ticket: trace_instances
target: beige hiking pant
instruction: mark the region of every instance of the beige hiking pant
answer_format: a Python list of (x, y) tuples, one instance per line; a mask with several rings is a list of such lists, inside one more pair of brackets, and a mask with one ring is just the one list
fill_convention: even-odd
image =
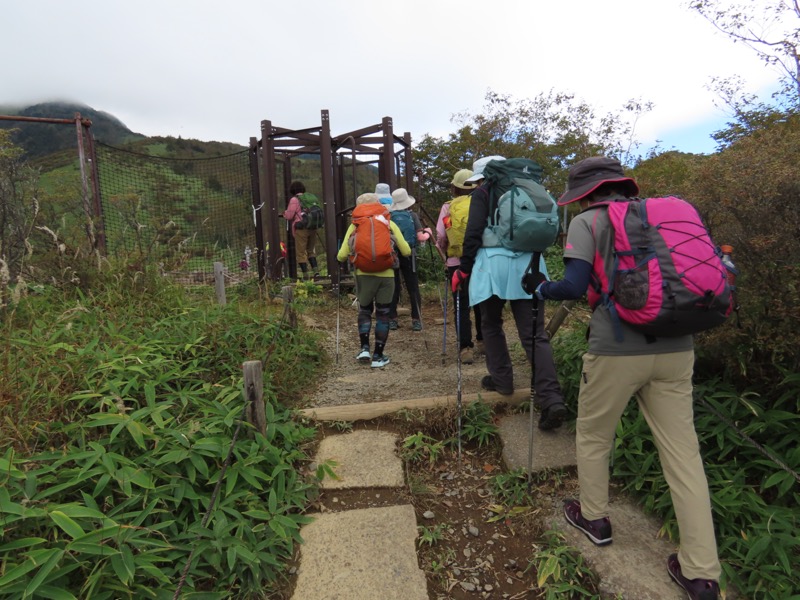
[(316, 256), (315, 247), (317, 230), (296, 229), (294, 233), (295, 242), (296, 260), (298, 264), (308, 263), (310, 257)]
[(592, 520), (608, 516), (609, 459), (617, 424), (631, 397), (635, 395), (642, 413), (652, 431), (666, 481), (669, 487), (678, 523), (681, 544), (678, 557), (684, 577), (718, 580), (721, 570), (717, 552), (708, 487), (693, 421), (692, 381), (694, 352), (690, 350), (682, 352), (629, 356), (584, 355), (580, 386), (576, 437), (581, 509), (584, 518)]

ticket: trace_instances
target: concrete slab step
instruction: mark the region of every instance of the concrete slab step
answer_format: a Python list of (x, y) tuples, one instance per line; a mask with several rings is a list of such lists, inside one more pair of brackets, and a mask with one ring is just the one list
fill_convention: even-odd
[(576, 465), (575, 435), (565, 426), (555, 430), (545, 432), (538, 429), (538, 414), (534, 414), (534, 425), (530, 428), (530, 412), (503, 416), (498, 423), (499, 433), (503, 448), (502, 453), (503, 460), (508, 470), (522, 469), (527, 473), (528, 468), (530, 431), (533, 435), (533, 473), (547, 469), (571, 467)]
[(567, 543), (578, 549), (587, 563), (601, 577), (600, 592), (610, 596), (643, 600), (678, 600), (686, 597), (684, 592), (671, 581), (666, 569), (667, 556), (677, 551), (677, 546), (658, 536), (661, 525), (660, 521), (643, 513), (642, 509), (630, 500), (622, 499), (612, 502), (609, 509), (613, 530), (613, 543), (603, 547), (595, 546), (584, 534), (567, 523), (562, 510), (558, 509), (549, 520), (550, 528), (563, 533)]
[(397, 436), (391, 432), (371, 431), (354, 431), (346, 434), (329, 436), (321, 441), (315, 461), (318, 465), (328, 460), (337, 463), (333, 469), (339, 479), (325, 478), (322, 482), (322, 489), (329, 489), (388, 487), (403, 487), (404, 478), (402, 461), (396, 452)]
[(304, 543), (301, 549), (301, 559), (293, 600), (428, 600), (425, 573), (418, 567), (415, 542), (417, 537), (416, 519), (413, 505), (401, 505), (386, 507), (350, 510), (342, 512), (313, 515), (316, 520), (300, 529)]
[[(315, 521), (301, 528), (300, 566), (293, 599), (300, 600), (371, 600), (378, 598), (393, 600), (428, 600), (425, 573), (418, 567), (416, 551), (417, 526), (414, 508), (410, 504), (311, 515)], [(322, 489), (344, 489), (404, 486), (402, 461), (396, 452), (397, 436), (391, 432), (371, 431), (354, 431), (346, 434), (327, 436), (320, 444), (315, 460), (318, 464), (329, 460), (338, 463), (333, 468), (339, 479), (324, 478)]]

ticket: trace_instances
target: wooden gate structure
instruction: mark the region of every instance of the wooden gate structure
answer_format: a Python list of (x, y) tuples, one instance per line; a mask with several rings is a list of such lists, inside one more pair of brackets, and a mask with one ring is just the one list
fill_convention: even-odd
[[(401, 136), (394, 135), (392, 118), (384, 117), (380, 123), (336, 136), (331, 136), (329, 110), (321, 110), (321, 126), (302, 130), (290, 130), (273, 125), (268, 119), (261, 122), (261, 139), (250, 138), (250, 154), (259, 274), (261, 279), (279, 279), (281, 270), (281, 215), (288, 201), (290, 185), (293, 179), (291, 159), (305, 155), (318, 155), (325, 225), (324, 245), (327, 269), (333, 285), (337, 286), (349, 273), (348, 267), (337, 262), (336, 255), (349, 222), (349, 215), (358, 194), (372, 190), (356, 190), (355, 185), (355, 166), (374, 165), (377, 169), (377, 180), (389, 184), (390, 188), (403, 187), (411, 191), (413, 182), (411, 135), (407, 131)], [(297, 277), (293, 237), (286, 235), (288, 271), (291, 278)], [(352, 195), (347, 197), (348, 166), (352, 169)], [(278, 166), (282, 172), (282, 181), (278, 181)]]

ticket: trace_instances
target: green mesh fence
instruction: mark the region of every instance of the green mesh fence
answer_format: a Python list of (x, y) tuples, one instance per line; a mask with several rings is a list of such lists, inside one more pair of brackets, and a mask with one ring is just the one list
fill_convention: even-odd
[(140, 154), (98, 143), (96, 150), (103, 222), (107, 254), (138, 264), (154, 264), (163, 272), (184, 283), (208, 283), (213, 281), (213, 263), (218, 262), (225, 264), (227, 276), (234, 282), (258, 276), (249, 156), (247, 151), (212, 158), (194, 159), (163, 158)]

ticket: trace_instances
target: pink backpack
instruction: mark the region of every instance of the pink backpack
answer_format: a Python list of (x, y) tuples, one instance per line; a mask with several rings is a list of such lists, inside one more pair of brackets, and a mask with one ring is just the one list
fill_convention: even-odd
[[(608, 240), (606, 249), (598, 242), (589, 294), (590, 306), (605, 305), (615, 323), (615, 339), (622, 341), (621, 319), (648, 336), (667, 337), (691, 334), (718, 326), (725, 321), (732, 309), (731, 287), (728, 283), (720, 249), (713, 243), (696, 209), (688, 202), (676, 197), (664, 197), (595, 204), (607, 211), (613, 231), (613, 239)], [(597, 223), (599, 209), (593, 224), (593, 233)]]

